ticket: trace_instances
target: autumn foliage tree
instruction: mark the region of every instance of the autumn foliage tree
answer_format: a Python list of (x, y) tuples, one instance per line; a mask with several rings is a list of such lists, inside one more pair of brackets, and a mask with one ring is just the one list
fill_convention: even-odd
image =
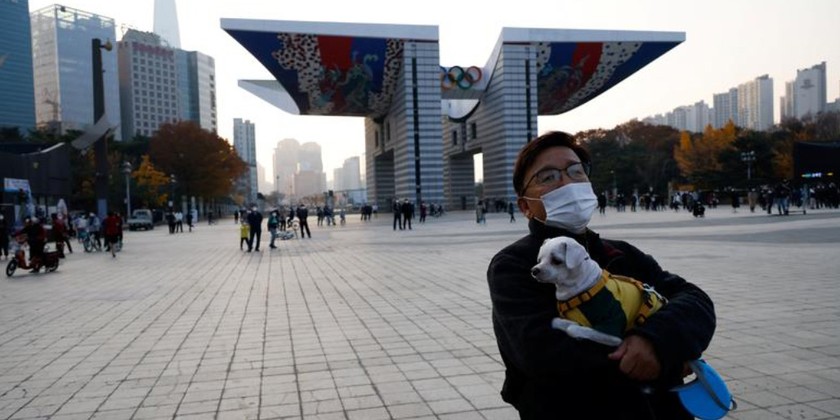
[(721, 154), (733, 148), (733, 144), (738, 134), (735, 125), (730, 121), (724, 128), (717, 129), (707, 126), (701, 136), (693, 136), (687, 132), (681, 132), (679, 144), (674, 148), (674, 157), (681, 172), (689, 181), (699, 186), (705, 186), (716, 183), (718, 176), (721, 172), (722, 166), (720, 159)]
[(154, 208), (162, 207), (168, 201), (168, 193), (166, 193), (166, 188), (169, 182), (169, 177), (163, 172), (156, 169), (152, 163), (148, 155), (144, 155), (138, 168), (130, 174), (135, 181), (137, 186), (134, 194), (139, 197), (143, 205)]
[(164, 123), (150, 140), (150, 158), (156, 168), (164, 173), (175, 175), (177, 192), (191, 196), (214, 198), (229, 195), (233, 189), (234, 181), (246, 171), (246, 164), (242, 161), (228, 142), (212, 132), (203, 129), (194, 122), (184, 121), (175, 123)]

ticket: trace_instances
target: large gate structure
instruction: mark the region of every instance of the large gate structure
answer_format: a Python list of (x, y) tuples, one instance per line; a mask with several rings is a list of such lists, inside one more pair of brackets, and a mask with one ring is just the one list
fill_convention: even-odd
[(581, 105), (609, 89), (685, 40), (683, 32), (623, 31), (503, 28), (486, 65), (440, 66), (438, 30), (437, 26), (221, 19), (221, 27), (265, 66), (276, 80), (241, 80), (238, 85), (286, 112), (296, 115), (356, 116), (365, 118), (366, 176), (368, 198), (387, 209), (394, 198), (443, 205), (450, 209), (470, 208), (474, 205), (473, 154), (483, 153), (484, 197), (511, 201), (515, 196), (512, 184), (512, 167), (520, 147), (538, 135), (537, 116), (560, 114)]

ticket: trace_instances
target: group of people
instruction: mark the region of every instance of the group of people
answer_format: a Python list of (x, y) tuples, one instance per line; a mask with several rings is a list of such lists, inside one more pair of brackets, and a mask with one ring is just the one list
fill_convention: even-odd
[[(269, 248), (276, 249), (275, 241), (278, 237), (285, 239), (293, 237), (295, 233), (290, 236), (283, 234), (293, 228), (294, 222), (297, 218), (297, 228), (300, 232), (300, 238), (311, 238), (311, 233), (308, 223), (309, 209), (301, 203), (297, 208), (289, 208), (288, 213), (283, 206), (270, 211), (266, 226), (270, 234), (270, 241)], [(256, 205), (252, 205), (248, 210), (237, 210), (234, 215), (234, 222), (240, 224), (240, 249), (244, 250), (247, 245), (247, 252), (260, 251), (260, 245), (262, 230), (263, 215)]]
[[(115, 258), (117, 245), (122, 242), (123, 230), (123, 221), (117, 212), (109, 212), (106, 218), (100, 222), (98, 216), (94, 213), (85, 213), (75, 216), (71, 221), (62, 213), (52, 213), (46, 221), (41, 217), (33, 216), (25, 217), (22, 224), (17, 229), (7, 220), (4, 215), (0, 213), (0, 258), (15, 258), (15, 250), (11, 249), (12, 244), (18, 245), (26, 244), (29, 250), (29, 260), (27, 264), (31, 269), (33, 273), (39, 272), (43, 265), (44, 251), (47, 243), (54, 242), (58, 258), (65, 258), (65, 248), (68, 253), (73, 253), (71, 238), (76, 237), (81, 239), (88, 235), (101, 246), (101, 241), (104, 237), (106, 250)], [(10, 238), (15, 238), (14, 243)]]
[[(170, 234), (179, 233), (184, 233), (183, 229), (184, 219), (186, 219), (186, 223), (190, 232), (192, 232), (195, 223), (198, 219), (198, 213), (197, 209), (191, 209), (185, 214), (180, 210), (176, 210), (170, 207), (164, 217), (166, 219)], [(209, 216), (207, 220), (210, 220)]]
[[(326, 226), (334, 226), (337, 224), (335, 218), (335, 211), (332, 207), (328, 206), (320, 207), (322, 206), (316, 206), (317, 226), (322, 226), (326, 222)], [(338, 211), (339, 218), (339, 222), (342, 226), (346, 224), (346, 212), (344, 208), (340, 207)]]

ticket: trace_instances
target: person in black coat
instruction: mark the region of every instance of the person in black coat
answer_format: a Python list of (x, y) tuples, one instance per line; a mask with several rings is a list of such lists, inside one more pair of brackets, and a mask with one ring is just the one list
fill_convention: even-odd
[[(529, 234), (500, 251), (491, 261), (487, 273), (492, 305), (493, 326), (502, 359), (506, 367), (502, 398), (517, 409), (522, 419), (592, 418), (617, 419), (691, 419), (670, 387), (682, 383), (686, 362), (698, 358), (710, 343), (715, 327), (713, 303), (702, 290), (678, 276), (663, 270), (655, 260), (627, 242), (604, 239), (586, 227), (598, 203), (588, 178), (590, 161), (588, 153), (567, 133), (551, 132), (527, 144), (520, 153), (515, 165), (513, 181), (520, 210), (529, 220)], [(644, 322), (627, 331), (620, 346), (613, 348), (585, 340), (576, 340), (551, 327), (551, 320), (558, 316), (554, 285), (537, 282), (530, 274), (543, 240), (561, 235), (573, 238), (584, 246), (601, 268), (648, 283), (668, 299), (668, 303)]]
[(302, 240), (304, 237), (304, 232), (311, 240), (311, 233), (309, 228), (307, 219), (308, 217), (308, 209), (302, 203), (298, 208), (296, 212), (296, 216), (298, 217), (299, 221), (300, 235)]
[(259, 248), (261, 236), (261, 223), (263, 219), (262, 215), (255, 205), (248, 214), (247, 217), (247, 221), (249, 225), (249, 233), (248, 252), (254, 251), (259, 252)]

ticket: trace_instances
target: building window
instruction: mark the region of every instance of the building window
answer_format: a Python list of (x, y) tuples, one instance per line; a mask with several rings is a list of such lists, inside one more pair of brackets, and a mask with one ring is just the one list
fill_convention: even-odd
[(477, 124), (474, 122), (473, 121), (470, 125), (470, 135), (471, 139), (476, 139), (477, 137)]
[(457, 145), (458, 143), (458, 138), (457, 131), (453, 130), (451, 133), (452, 143), (452, 145)]

